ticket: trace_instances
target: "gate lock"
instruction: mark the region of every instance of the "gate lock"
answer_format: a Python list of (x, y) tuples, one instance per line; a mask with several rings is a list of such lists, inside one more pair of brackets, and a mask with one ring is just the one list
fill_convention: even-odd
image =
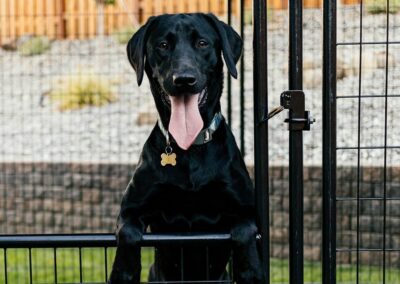
[(300, 90), (290, 90), (282, 93), (280, 97), (280, 107), (275, 108), (264, 117), (261, 122), (268, 120), (285, 109), (289, 109), (289, 117), (284, 120), (284, 122), (289, 124), (288, 126), (288, 130), (310, 130), (310, 126), (315, 122), (315, 119), (311, 117), (310, 111), (305, 111), (305, 105), (304, 92)]

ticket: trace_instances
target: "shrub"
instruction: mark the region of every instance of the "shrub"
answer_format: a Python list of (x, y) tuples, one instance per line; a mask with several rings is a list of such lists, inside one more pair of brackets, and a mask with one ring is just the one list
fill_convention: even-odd
[[(247, 25), (252, 25), (253, 23), (253, 10), (251, 9), (245, 9), (244, 12), (244, 24)], [(267, 10), (267, 17), (268, 21), (272, 21), (274, 16), (274, 10), (268, 7)]]
[(29, 56), (38, 55), (43, 53), (49, 49), (51, 44), (50, 45), (50, 40), (46, 37), (31, 37), (21, 43), (18, 47), (19, 52), (23, 55), (25, 56)]
[[(387, 0), (367, 0), (366, 3), (366, 8), (369, 13), (373, 14), (377, 14), (386, 13), (387, 4)], [(400, 10), (400, 0), (390, 0), (389, 3), (389, 13), (394, 14), (398, 13)]]
[(113, 32), (113, 36), (118, 43), (126, 45), (132, 36), (137, 30), (137, 28), (132, 26), (128, 26), (121, 28)]
[(107, 5), (114, 5), (116, 4), (116, 0), (96, 0), (97, 3)]
[(67, 80), (62, 80), (59, 88), (51, 92), (50, 95), (51, 100), (60, 102), (58, 108), (62, 111), (82, 108), (86, 106), (101, 106), (115, 101), (118, 98), (112, 93), (111, 83), (108, 79), (92, 75), (79, 75)]

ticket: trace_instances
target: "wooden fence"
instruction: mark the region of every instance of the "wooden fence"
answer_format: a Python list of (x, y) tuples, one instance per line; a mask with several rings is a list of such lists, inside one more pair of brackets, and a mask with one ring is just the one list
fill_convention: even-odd
[[(99, 5), (96, 0), (0, 0), (0, 44), (27, 34), (36, 35), (45, 35), (52, 39), (80, 39), (93, 37), (98, 34), (100, 25), (105, 34), (129, 25), (133, 25), (144, 22), (150, 16), (165, 13), (188, 12), (212, 12), (220, 16), (225, 16), (227, 9), (227, 0), (115, 0), (115, 5)], [(286, 9), (288, 5), (288, 0), (268, 0), (268, 4), (271, 9)], [(304, 0), (304, 7), (309, 8), (321, 7), (323, 0)], [(232, 0), (232, 11), (235, 16), (239, 16), (239, 0)], [(245, 0), (245, 6), (247, 10), (251, 10), (252, 0)], [(359, 0), (341, 0), (351, 3)], [(101, 7), (104, 8), (101, 14)]]
[[(52, 39), (58, 38), (81, 39), (96, 36), (98, 27), (99, 17), (99, 5), (97, 5), (95, 0), (0, 0), (0, 42), (14, 39), (24, 34), (45, 35)], [(104, 32), (107, 34), (122, 27), (133, 24), (137, 16), (139, 4), (139, 0), (123, 0), (124, 5), (108, 5), (104, 6)]]

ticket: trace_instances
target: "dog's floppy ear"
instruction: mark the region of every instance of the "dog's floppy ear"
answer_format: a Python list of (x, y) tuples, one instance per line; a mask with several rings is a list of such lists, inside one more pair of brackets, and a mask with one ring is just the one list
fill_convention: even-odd
[(221, 40), (222, 46), (222, 50), (224, 59), (230, 74), (235, 78), (237, 78), (237, 70), (235, 66), (239, 59), (242, 52), (243, 44), (241, 37), (235, 32), (233, 28), (221, 21), (215, 16), (210, 13), (205, 15), (208, 20), (209, 20), (216, 30)]
[(150, 17), (146, 23), (146, 24), (141, 27), (132, 37), (129, 41), (127, 47), (127, 53), (129, 61), (132, 66), (136, 72), (137, 76), (137, 82), (140, 87), (143, 79), (146, 51), (146, 44), (149, 34), (150, 28), (154, 21), (155, 17)]

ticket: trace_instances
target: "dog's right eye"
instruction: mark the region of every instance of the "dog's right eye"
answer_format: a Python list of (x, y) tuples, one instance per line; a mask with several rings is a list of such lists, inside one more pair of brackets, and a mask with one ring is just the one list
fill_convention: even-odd
[(162, 49), (163, 50), (167, 50), (169, 47), (168, 43), (164, 41), (160, 43), (159, 42), (158, 48)]

